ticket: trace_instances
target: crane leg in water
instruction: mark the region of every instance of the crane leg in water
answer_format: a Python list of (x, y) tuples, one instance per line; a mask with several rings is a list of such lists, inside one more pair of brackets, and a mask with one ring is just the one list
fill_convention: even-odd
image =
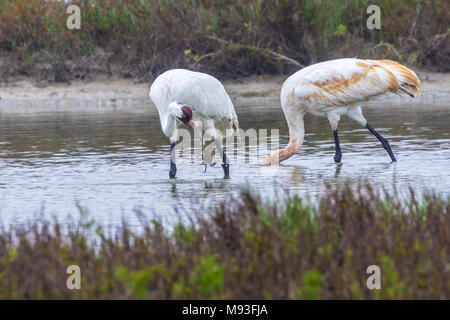
[(339, 139), (337, 129), (335, 130), (333, 130), (334, 139), (335, 143), (335, 148), (336, 150), (334, 158), (335, 163), (340, 163), (342, 158), (342, 155), (340, 147)]
[(343, 111), (342, 111), (338, 109), (327, 113), (327, 116), (332, 128), (333, 132), (334, 139), (336, 152), (335, 153), (334, 159), (335, 163), (340, 163), (342, 156), (339, 141), (337, 129), (340, 118)]
[(175, 157), (175, 150), (174, 150), (176, 143), (174, 142), (170, 144), (171, 154), (170, 159), (170, 163), (169, 178), (174, 179), (176, 175), (177, 170), (175, 162), (174, 163)]
[(222, 162), (223, 160), (222, 166), (224, 173), (224, 178), (230, 178), (229, 173), (229, 163), (228, 163), (226, 155), (219, 141), (214, 137), (212, 139), (215, 143), (218, 150), (222, 157)]
[(383, 147), (388, 153), (392, 161), (392, 162), (396, 162), (396, 159), (393, 153), (389, 143), (388, 140), (383, 137), (374, 129), (373, 129), (367, 122), (366, 127), (381, 143)]

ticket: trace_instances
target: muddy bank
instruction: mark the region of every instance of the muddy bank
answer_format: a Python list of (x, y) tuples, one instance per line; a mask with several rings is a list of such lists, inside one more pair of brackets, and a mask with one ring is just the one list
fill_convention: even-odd
[[(51, 84), (45, 87), (40, 87), (30, 80), (24, 80), (11, 83), (4, 83), (0, 85), (0, 112), (33, 112), (57, 110), (64, 111), (107, 111), (115, 109), (121, 109), (136, 112), (149, 108), (149, 101), (148, 94), (150, 83), (136, 83), (132, 80), (115, 78), (106, 78), (93, 81), (75, 81), (68, 83)], [(279, 106), (279, 94), (282, 84), (288, 76), (254, 76), (237, 80), (223, 82), (226, 88), (236, 106), (256, 104), (262, 99), (266, 101), (273, 101), (274, 108)], [(418, 97), (409, 100), (411, 104), (440, 103), (450, 100), (450, 74), (430, 73), (419, 73), (422, 83), (422, 90)], [(380, 100), (388, 99), (392, 103), (403, 101), (408, 98), (391, 95)]]

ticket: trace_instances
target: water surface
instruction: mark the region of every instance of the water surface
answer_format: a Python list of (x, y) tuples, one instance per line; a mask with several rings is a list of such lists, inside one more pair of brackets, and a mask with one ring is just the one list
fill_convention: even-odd
[[(169, 158), (168, 140), (162, 133), (156, 111), (151, 104), (138, 109), (83, 112), (53, 111), (8, 113), (0, 114), (0, 216), (3, 224), (22, 223), (36, 219), (43, 213), (55, 216), (62, 222), (79, 215), (75, 202), (88, 209), (91, 216), (102, 225), (119, 225), (124, 218), (131, 226), (139, 224), (133, 209), (137, 208), (164, 218), (175, 217), (173, 208), (177, 203), (187, 209), (197, 208), (200, 213), (225, 198), (237, 193), (240, 186), (249, 186), (269, 198), (276, 198), (276, 194), (288, 186), (292, 192), (314, 198), (324, 191), (324, 181), (334, 184), (350, 179), (356, 181), (367, 178), (374, 184), (391, 189), (405, 190), (410, 186), (419, 190), (428, 189), (450, 195), (450, 137), (449, 133), (450, 105), (443, 103), (431, 105), (382, 105), (365, 109), (364, 113), (370, 124), (389, 140), (398, 162), (393, 164), (376, 138), (355, 122), (344, 117), (338, 125), (343, 156), (341, 166), (333, 163), (334, 147), (333, 136), (327, 119), (311, 115), (305, 117), (306, 134), (304, 144), (299, 153), (282, 164), (275, 174), (268, 168), (252, 163), (238, 163), (231, 166), (231, 179), (224, 181), (222, 167), (209, 167), (205, 174), (201, 165), (184, 162), (178, 165), (177, 180), (168, 180)], [(236, 107), (242, 129), (279, 128), (281, 137), (280, 142), (283, 146), (288, 140), (288, 132), (284, 117), (276, 100), (270, 100), (265, 103), (237, 103)]]

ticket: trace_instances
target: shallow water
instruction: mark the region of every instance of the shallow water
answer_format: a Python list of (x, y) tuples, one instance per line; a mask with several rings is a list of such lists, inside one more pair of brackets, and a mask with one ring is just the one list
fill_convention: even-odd
[[(389, 189), (406, 190), (410, 186), (419, 190), (428, 189), (450, 195), (450, 135), (449, 131), (450, 105), (444, 103), (432, 105), (385, 105), (365, 108), (364, 113), (370, 124), (389, 140), (398, 162), (393, 164), (376, 138), (350, 119), (343, 118), (338, 126), (343, 157), (341, 166), (333, 163), (334, 143), (328, 119), (309, 115), (305, 117), (306, 134), (304, 144), (299, 153), (282, 164), (277, 170), (243, 162), (231, 165), (231, 179), (224, 180), (221, 166), (211, 167), (204, 173), (201, 165), (184, 162), (178, 165), (177, 180), (168, 180), (169, 154), (168, 139), (163, 136), (156, 112), (151, 105), (131, 111), (116, 110), (85, 112), (51, 112), (15, 113), (11, 112), (0, 114), (0, 219), (6, 225), (31, 221), (43, 215), (54, 216), (62, 223), (80, 215), (76, 203), (89, 210), (90, 216), (103, 225), (119, 225), (124, 218), (130, 226), (138, 225), (138, 219), (133, 209), (137, 208), (147, 213), (155, 212), (161, 219), (176, 217), (173, 208), (177, 202), (186, 209), (197, 208), (200, 213), (224, 198), (237, 193), (239, 186), (246, 185), (272, 199), (288, 185), (292, 192), (314, 198), (324, 191), (324, 181), (334, 184), (350, 179), (356, 181), (367, 178), (375, 184)], [(284, 146), (288, 140), (287, 126), (277, 100), (264, 103), (237, 104), (236, 108), (242, 129), (255, 128), (280, 128), (280, 144)]]

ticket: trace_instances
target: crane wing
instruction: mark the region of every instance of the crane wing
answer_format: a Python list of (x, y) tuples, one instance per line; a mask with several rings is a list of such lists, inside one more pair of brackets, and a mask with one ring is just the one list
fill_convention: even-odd
[(181, 69), (174, 69), (166, 72), (159, 76), (152, 85), (149, 95), (158, 110), (161, 120), (167, 116), (167, 106), (174, 101), (184, 103), (193, 108), (194, 120), (200, 118), (213, 120), (218, 129), (223, 130), (234, 125), (237, 129), (238, 125), (237, 117), (232, 103), (222, 84), (215, 78), (207, 74)]
[(229, 116), (230, 115), (236, 115), (232, 102), (221, 83), (213, 77), (202, 73), (195, 73), (183, 89), (183, 94), (186, 98), (185, 103), (192, 105), (194, 107), (194, 111), (205, 118), (209, 119), (220, 120)]
[(333, 62), (320, 63), (313, 66), (302, 76), (300, 82), (296, 87), (294, 93), (295, 100), (306, 105), (333, 106), (339, 106), (350, 105), (357, 102), (370, 100), (370, 98), (387, 92), (391, 92), (399, 94), (404, 93), (413, 96), (417, 93), (420, 87), (420, 82), (415, 73), (403, 66), (393, 61), (387, 60), (370, 60), (348, 59), (340, 59)]

